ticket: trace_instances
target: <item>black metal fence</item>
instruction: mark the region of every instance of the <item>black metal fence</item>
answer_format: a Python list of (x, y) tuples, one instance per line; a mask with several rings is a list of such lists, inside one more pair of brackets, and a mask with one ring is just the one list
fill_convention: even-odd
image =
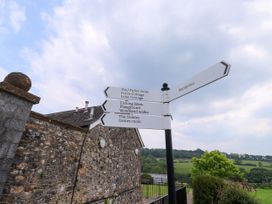
[[(144, 184), (146, 185), (142, 185), (142, 192), (143, 198), (154, 198), (153, 200), (148, 203), (150, 204), (170, 204), (168, 201), (168, 191), (167, 184), (152, 184), (148, 185)], [(186, 188), (185, 186), (183, 187), (178, 187), (176, 191), (176, 198), (177, 204), (187, 204), (187, 197)]]
[(168, 194), (168, 189), (167, 184), (142, 184), (141, 188), (142, 190), (142, 197), (145, 198), (156, 198), (164, 196)]

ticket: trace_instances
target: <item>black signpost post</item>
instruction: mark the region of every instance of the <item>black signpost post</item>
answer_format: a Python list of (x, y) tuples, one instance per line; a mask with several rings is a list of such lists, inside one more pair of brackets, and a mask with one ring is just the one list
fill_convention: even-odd
[[(176, 204), (176, 193), (174, 177), (174, 172), (173, 157), (172, 144), (172, 140), (171, 129), (166, 129), (165, 132), (166, 150), (167, 169), (168, 188), (168, 193), (169, 203), (172, 204)], [(161, 91), (168, 91), (169, 89), (169, 88), (167, 83), (164, 83), (162, 89), (161, 87)]]

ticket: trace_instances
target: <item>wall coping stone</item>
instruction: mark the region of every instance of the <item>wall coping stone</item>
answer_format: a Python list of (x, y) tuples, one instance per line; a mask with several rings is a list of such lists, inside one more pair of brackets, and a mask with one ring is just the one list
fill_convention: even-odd
[[(83, 128), (76, 126), (70, 125), (72, 124), (67, 123), (51, 118), (39, 113), (32, 111), (31, 110), (30, 117), (38, 119), (54, 124), (62, 126), (66, 128), (68, 128), (83, 132), (89, 132), (89, 129)], [(27, 124), (26, 126), (28, 127)]]
[(16, 96), (21, 98), (34, 104), (38, 104), (40, 100), (40, 97), (39, 97), (27, 92), (24, 90), (16, 87), (7, 82), (3, 81), (4, 82), (0, 82), (0, 91), (8, 92), (9, 93)]

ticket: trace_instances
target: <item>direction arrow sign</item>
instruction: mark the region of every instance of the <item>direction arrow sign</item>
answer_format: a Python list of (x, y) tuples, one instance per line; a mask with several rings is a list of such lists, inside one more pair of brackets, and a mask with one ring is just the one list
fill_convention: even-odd
[(127, 88), (111, 87), (107, 87), (104, 92), (107, 98), (112, 98), (117, 99), (128, 100), (147, 101), (158, 102), (162, 102), (161, 92), (159, 91), (150, 91), (133, 89)]
[(230, 65), (224, 62), (220, 62), (198, 74), (191, 79), (186, 82), (179, 85), (177, 87), (172, 89), (168, 92), (169, 98), (164, 101), (165, 102), (170, 102), (176, 99), (194, 91), (202, 87), (222, 78), (228, 75), (230, 67)]
[(105, 112), (125, 113), (128, 114), (134, 114), (139, 115), (137, 114), (146, 115), (155, 115), (160, 116), (169, 115), (169, 103), (164, 103), (166, 104), (160, 103), (155, 103), (143, 101), (131, 101), (125, 100), (127, 101), (119, 100), (106, 100), (103, 104), (102, 106)]
[(170, 116), (164, 117), (153, 116), (139, 115), (123, 114), (107, 113), (102, 116), (101, 121), (102, 125), (106, 126), (115, 127), (133, 128), (152, 129), (163, 130), (172, 128), (171, 127), (171, 121)]

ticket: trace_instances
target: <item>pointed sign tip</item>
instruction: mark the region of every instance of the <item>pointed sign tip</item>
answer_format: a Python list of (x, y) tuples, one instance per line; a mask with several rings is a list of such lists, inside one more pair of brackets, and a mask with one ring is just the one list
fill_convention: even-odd
[(101, 120), (102, 125), (106, 125), (105, 124), (103, 120), (103, 118), (104, 118), (106, 114), (103, 114), (103, 115), (100, 120)]
[(221, 61), (221, 65), (222, 63), (225, 67), (225, 69), (223, 75), (226, 76), (228, 75), (231, 65), (223, 61)]
[(105, 103), (102, 104), (102, 108), (105, 113), (106, 109), (105, 105), (107, 102), (107, 100), (103, 102)]
[(108, 97), (107, 91), (109, 88), (108, 86), (104, 91), (106, 97)]

